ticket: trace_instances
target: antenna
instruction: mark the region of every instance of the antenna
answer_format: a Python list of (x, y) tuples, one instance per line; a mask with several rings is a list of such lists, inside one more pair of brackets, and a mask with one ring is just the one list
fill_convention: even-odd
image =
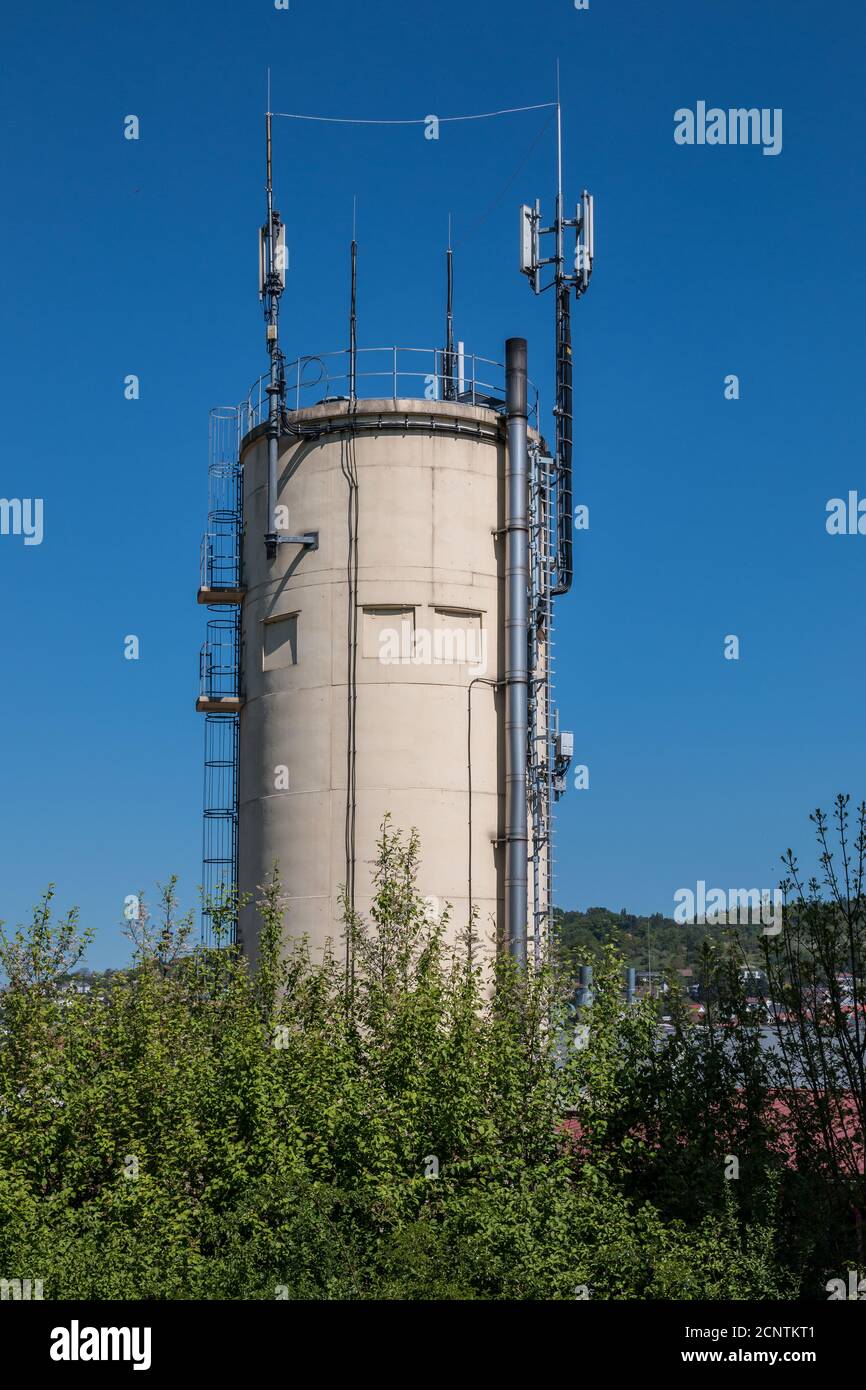
[(443, 363), (443, 399), (453, 400), (455, 396), (454, 363), (453, 281), (453, 256), (451, 226), (452, 218), (449, 212), (448, 225), (448, 246), (446, 254), (446, 271), (447, 279), (446, 302), (446, 344)]
[(556, 273), (557, 283), (561, 281), (563, 274), (563, 226), (562, 222), (563, 204), (562, 177), (562, 139), (560, 85), (560, 64), (557, 58), (556, 71), (556, 83), (557, 87), (556, 106), (557, 156), (557, 185), (555, 230), (556, 228)]
[[(554, 222), (548, 227), (541, 227), (541, 202), (537, 200), (534, 208), (524, 204), (520, 210), (520, 243), (519, 270), (529, 277), (534, 294), (554, 287), (555, 310), (556, 398), (554, 409), (556, 428), (556, 452), (554, 468), (556, 499), (556, 579), (551, 591), (554, 596), (568, 592), (573, 582), (572, 469), (573, 400), (570, 295), (573, 287), (577, 299), (588, 289), (594, 258), (594, 213), (592, 196), (584, 189), (574, 218), (564, 218), (562, 138), (562, 110), (560, 96), (560, 68), (557, 60), (556, 73), (556, 187)], [(564, 234), (567, 228), (575, 228), (575, 249), (573, 271), (565, 271)], [(554, 255), (543, 258), (540, 253), (541, 236), (554, 237)], [(547, 286), (541, 286), (541, 268), (546, 265), (553, 266), (553, 279)]]
[(268, 107), (265, 118), (266, 152), (266, 223), (260, 232), (259, 251), (259, 297), (264, 303), (267, 348), (270, 359), (270, 379), (267, 389), (269, 406), (267, 431), (268, 451), (268, 510), (265, 542), (268, 559), (274, 559), (277, 553), (278, 541), (275, 513), (277, 490), (278, 444), (285, 393), (284, 358), (279, 346), (279, 301), (285, 285), (286, 256), (285, 229), (273, 205), (272, 156), (272, 114), (270, 108), (270, 70), (268, 70)]
[(350, 399), (353, 404), (356, 400), (357, 327), (357, 314), (356, 310), (357, 296), (357, 242), (354, 235), (351, 244), (350, 297), (350, 327), (349, 372)]

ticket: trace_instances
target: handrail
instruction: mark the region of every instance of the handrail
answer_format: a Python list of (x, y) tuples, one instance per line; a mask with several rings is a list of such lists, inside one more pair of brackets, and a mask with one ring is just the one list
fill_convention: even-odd
[[(454, 355), (454, 371), (446, 373), (446, 352), (439, 348), (405, 348), (390, 346), (357, 349), (354, 375), (351, 371), (349, 348), (298, 357), (285, 367), (286, 407), (294, 411), (333, 400), (350, 400), (349, 392), (335, 391), (334, 387), (344, 385), (348, 388), (354, 376), (357, 398), (381, 396), (394, 400), (403, 397), (479, 405), (505, 413), (505, 382), (502, 364), (475, 354)], [(271, 378), (268, 372), (254, 382), (246, 398), (239, 406), (242, 418), (242, 433), (248, 433), (266, 419), (268, 411), (267, 386)], [(530, 421), (538, 422), (538, 390), (530, 383)], [(364, 389), (372, 380), (380, 384), (376, 389)], [(416, 368), (417, 358), (427, 358), (420, 370)], [(413, 354), (410, 365), (404, 364), (404, 356)], [(381, 362), (367, 365), (377, 354)]]

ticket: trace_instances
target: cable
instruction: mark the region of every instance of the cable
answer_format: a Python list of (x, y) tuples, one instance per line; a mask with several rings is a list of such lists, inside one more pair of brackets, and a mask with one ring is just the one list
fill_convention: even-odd
[[(353, 238), (350, 307), (350, 349), (352, 360), (352, 396), (349, 407), (349, 433), (341, 453), (341, 469), (348, 485), (347, 514), (348, 547), (347, 552), (347, 582), (348, 598), (347, 621), (347, 779), (345, 821), (346, 895), (349, 909), (353, 919), (355, 908), (356, 844), (357, 684), (358, 614), (357, 610), (359, 513), (356, 447), (357, 427), (357, 400), (354, 393), (354, 361), (356, 349), (356, 244)], [(354, 979), (354, 962), (351, 944), (351, 933), (346, 934), (346, 979), (347, 993), (351, 992)]]
[(523, 169), (537, 146), (549, 128), (553, 118), (552, 114), (544, 124), (493, 201), (481, 215), (471, 223), (467, 231), (457, 239), (455, 245), (462, 246), (470, 239), (478, 228), (498, 206), (509, 189)]
[[(426, 125), (430, 117), (421, 118), (393, 119), (341, 118), (297, 113), (271, 112), (272, 116), (291, 119), (318, 122), (363, 125)], [(493, 118), (505, 115), (532, 111), (556, 106), (557, 102), (545, 102), (536, 104), (475, 114), (443, 117), (437, 117), (438, 123), (470, 121)]]
[(471, 928), (471, 921), (473, 904), (472, 895), (472, 790), (471, 735), (471, 718), (472, 710), (471, 701), (472, 687), (476, 684), (485, 684), (492, 687), (496, 691), (501, 683), (490, 678), (474, 677), (467, 686), (467, 762), (468, 784), (468, 907)]
[[(347, 724), (346, 802), (344, 834), (346, 866), (346, 895), (350, 913), (354, 917), (355, 903), (356, 830), (356, 794), (357, 658), (358, 506), (358, 486), (355, 450), (355, 402), (350, 407), (350, 432), (341, 450), (341, 470), (348, 484), (347, 512), (348, 545), (347, 550)], [(346, 953), (346, 974), (347, 988), (351, 987), (354, 974), (354, 965), (351, 948), (351, 934), (347, 932)]]

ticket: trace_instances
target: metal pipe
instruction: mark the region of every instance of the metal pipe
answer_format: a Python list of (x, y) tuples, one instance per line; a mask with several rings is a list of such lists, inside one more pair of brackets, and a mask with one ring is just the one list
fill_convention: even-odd
[(572, 525), (572, 361), (570, 314), (570, 282), (565, 272), (563, 243), (564, 217), (562, 174), (562, 126), (559, 93), (559, 66), (557, 62), (557, 183), (555, 229), (556, 361), (556, 404), (554, 412), (556, 419), (557, 509), (557, 535), (556, 584), (552, 592), (557, 596), (567, 593), (571, 588), (573, 576)]
[(270, 379), (267, 387), (268, 401), (268, 438), (267, 449), (268, 461), (267, 516), (265, 540), (267, 556), (274, 559), (277, 551), (276, 514), (280, 396), (278, 332), (278, 296), (276, 289), (274, 250), (274, 220), (272, 178), (271, 112), (266, 112), (266, 183), (267, 205), (266, 254), (266, 306), (267, 346), (270, 357)]
[(357, 243), (354, 237), (351, 244), (350, 293), (350, 360), (349, 369), (350, 401), (354, 403), (356, 399), (357, 330), (357, 314), (356, 307), (357, 285)]
[(526, 966), (528, 891), (527, 745), (528, 731), (528, 512), (527, 385), (527, 342), (521, 337), (506, 340), (506, 414), (507, 418), (505, 612), (506, 636), (505, 675), (506, 829), (505, 854), (505, 936), (509, 952), (520, 967)]
[(453, 400), (455, 395), (454, 370), (454, 337), (453, 314), (453, 254), (449, 243), (446, 262), (447, 280), (446, 303), (446, 343), (444, 365), (443, 399)]
[(276, 527), (276, 511), (278, 456), (279, 418), (278, 414), (279, 402), (279, 386), (273, 381), (268, 387), (269, 401), (269, 418), (267, 443), (268, 465), (268, 528), (265, 539), (269, 558), (275, 558), (278, 539)]
[(578, 1007), (582, 1008), (591, 1006), (593, 1002), (593, 966), (581, 966), (579, 973), (579, 983), (576, 1000)]
[(557, 186), (556, 209), (556, 234), (555, 269), (557, 282), (561, 279), (564, 273), (563, 236), (563, 195), (562, 172), (562, 139), (561, 106), (559, 99), (559, 68), (557, 63)]
[(557, 597), (570, 591), (573, 580), (573, 417), (573, 380), (570, 308), (570, 285), (566, 282), (557, 285), (556, 404), (557, 474), (557, 581), (553, 592)]

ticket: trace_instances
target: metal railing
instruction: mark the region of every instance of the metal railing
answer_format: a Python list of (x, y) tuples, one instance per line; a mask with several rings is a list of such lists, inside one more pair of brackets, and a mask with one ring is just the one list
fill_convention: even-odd
[(240, 586), (240, 536), (238, 523), (234, 518), (225, 520), (212, 516), (209, 520), (210, 529), (202, 537), (200, 552), (200, 581), (202, 589), (213, 590), (237, 590)]
[(210, 460), (208, 474), (208, 523), (200, 551), (201, 587), (207, 589), (236, 589), (240, 586), (242, 516), (242, 472), (239, 461), (242, 415), (241, 407), (223, 407), (210, 411)]
[[(504, 414), (505, 406), (504, 368), (501, 364), (474, 354), (453, 354), (451, 372), (446, 371), (449, 356), (443, 349), (395, 348), (366, 348), (357, 350), (354, 377), (357, 398), (414, 398), (482, 406)], [(322, 354), (299, 357), (285, 367), (287, 409), (295, 411), (318, 404), (349, 400), (352, 376), (349, 348)], [(244, 434), (267, 419), (269, 373), (255, 381), (246, 400), (240, 406)], [(530, 424), (538, 425), (538, 391), (529, 383)]]
[(209, 700), (240, 698), (240, 649), (239, 626), (237, 618), (210, 620), (207, 625), (207, 638), (200, 650), (199, 673), (201, 698)]
[[(237, 794), (239, 721), (237, 714), (210, 714), (205, 718), (205, 756), (203, 808), (203, 881), (204, 897), (201, 924), (203, 941), (213, 945), (213, 921), (209, 906), (210, 902), (233, 888), (237, 880), (237, 851), (238, 817)], [(236, 940), (236, 920), (229, 925), (229, 942)]]

